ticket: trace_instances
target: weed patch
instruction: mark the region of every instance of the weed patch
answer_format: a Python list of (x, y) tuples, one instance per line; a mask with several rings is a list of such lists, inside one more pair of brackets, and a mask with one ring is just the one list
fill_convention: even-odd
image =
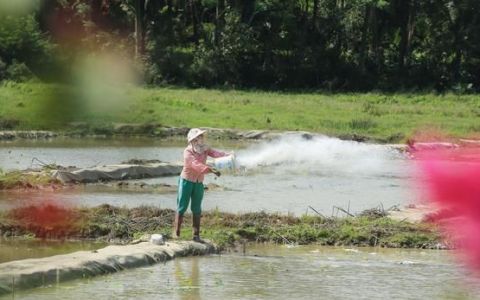
[[(371, 217), (327, 218), (316, 216), (305, 216), (299, 217), (261, 212), (256, 213), (234, 214), (211, 211), (203, 214), (201, 235), (223, 247), (233, 246), (236, 242), (266, 242), (294, 244), (307, 244), (365, 246), (422, 248), (435, 248), (442, 239), (436, 227), (429, 224), (415, 224), (396, 221), (384, 216)], [(147, 206), (133, 208), (117, 207), (105, 204), (96, 207), (88, 208), (75, 208), (65, 211), (57, 207), (33, 206), (0, 213), (0, 233), (5, 236), (17, 236), (32, 234), (37, 237), (73, 237), (106, 241), (130, 241), (145, 233), (160, 233), (170, 237), (175, 211)], [(181, 237), (185, 239), (191, 239), (191, 217), (186, 215)], [(53, 216), (40, 221), (34, 216)], [(60, 216), (69, 216), (65, 224), (66, 219)], [(55, 223), (50, 220), (61, 220)]]

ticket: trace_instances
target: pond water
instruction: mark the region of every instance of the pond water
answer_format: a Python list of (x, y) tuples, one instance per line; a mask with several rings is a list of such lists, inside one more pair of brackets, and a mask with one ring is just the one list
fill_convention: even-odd
[[(182, 150), (185, 143), (181, 140), (175, 139), (170, 140), (138, 137), (130, 138), (58, 138), (46, 140), (26, 140), (0, 141), (0, 166), (5, 170), (23, 169), (41, 166), (41, 161), (48, 164), (55, 163), (64, 166), (75, 166), (83, 168), (111, 164), (116, 164), (133, 158), (152, 159), (156, 159), (169, 162), (182, 160)], [(238, 143), (226, 141), (218, 144), (220, 146), (239, 147)]]
[(61, 254), (71, 253), (77, 251), (84, 251), (99, 249), (106, 246), (106, 243), (79, 241), (67, 241), (49, 240), (27, 239), (0, 239), (0, 263), (16, 260), (32, 258), (38, 258)]
[[(353, 213), (381, 205), (386, 208), (396, 205), (404, 205), (415, 200), (416, 195), (411, 179), (415, 177), (410, 161), (397, 151), (387, 146), (365, 144), (339, 140), (334, 138), (320, 137), (309, 140), (296, 136), (287, 136), (277, 141), (253, 143), (225, 142), (211, 141), (213, 147), (229, 151), (235, 150), (239, 164), (243, 166), (243, 170), (234, 174), (224, 173), (219, 179), (210, 175), (206, 177), (205, 183), (216, 183), (226, 190), (207, 192), (203, 206), (205, 210), (217, 209), (229, 212), (244, 212), (264, 210), (268, 212), (290, 213), (300, 215), (307, 212), (309, 206), (324, 214), (331, 215), (334, 206), (339, 206)], [(49, 141), (17, 141), (0, 143), (0, 167), (4, 169), (23, 169), (39, 163), (37, 159), (43, 162), (83, 167), (118, 163), (132, 158), (157, 159), (164, 161), (181, 161), (184, 145), (183, 141), (173, 140), (169, 141), (149, 139), (82, 140), (74, 139), (56, 139)], [(53, 197), (74, 205), (97, 205), (106, 203), (131, 207), (142, 205), (153, 205), (165, 208), (175, 208), (176, 193), (164, 194), (133, 192), (78, 192), (67, 190), (54, 193), (8, 192), (0, 192), (0, 207), (5, 208), (22, 203)], [(158, 183), (177, 184), (178, 176), (141, 180), (153, 184)]]
[(214, 256), (184, 258), (153, 266), (123, 271), (119, 273), (88, 279), (66, 282), (53, 286), (36, 289), (15, 294), (18, 299), (90, 299), (94, 298), (129, 299), (284, 299), (465, 299), (478, 299), (480, 288), (479, 282), (453, 263), (450, 256), (451, 252), (430, 250), (411, 250), (364, 248), (353, 249), (310, 246), (289, 248), (282, 246), (256, 245), (247, 247), (246, 255), (236, 253)]
[[(125, 271), (115, 274), (69, 282), (14, 294), (16, 299), (75, 299), (102, 298), (125, 299), (282, 299), (286, 298), (303, 299), (319, 298), (328, 299), (473, 299), (480, 294), (479, 284), (454, 262), (447, 251), (364, 248), (352, 249), (311, 246), (297, 247), (252, 245), (247, 247), (245, 255), (241, 253), (184, 258), (153, 266)], [(303, 139), (297, 136), (289, 136), (273, 142), (242, 143), (210, 141), (215, 148), (235, 151), (242, 170), (234, 173), (226, 172), (220, 177), (207, 176), (205, 183), (214, 183), (224, 187), (224, 191), (207, 191), (203, 206), (205, 210), (216, 209), (231, 212), (265, 211), (296, 214), (313, 213), (309, 206), (326, 215), (331, 215), (333, 206), (339, 206), (353, 213), (380, 205), (387, 208), (393, 205), (403, 205), (417, 200), (418, 189), (415, 185), (417, 178), (412, 162), (400, 153), (387, 146), (356, 143), (330, 138)], [(0, 167), (5, 170), (29, 168), (38, 161), (83, 167), (117, 163), (134, 158), (181, 161), (185, 142), (176, 140), (164, 141), (149, 139), (80, 140), (76, 139), (55, 139), (50, 141), (17, 141), (0, 143)], [(54, 199), (70, 205), (99, 205), (104, 203), (133, 207), (146, 204), (166, 208), (175, 208), (175, 193), (160, 194), (151, 192), (101, 192), (92, 190), (67, 189), (53, 192), (25, 191), (0, 192), (0, 209)], [(3, 261), (71, 252), (82, 246), (56, 246), (54, 251), (43, 245), (1, 244)], [(175, 176), (142, 180), (150, 184), (176, 184), (179, 179)]]

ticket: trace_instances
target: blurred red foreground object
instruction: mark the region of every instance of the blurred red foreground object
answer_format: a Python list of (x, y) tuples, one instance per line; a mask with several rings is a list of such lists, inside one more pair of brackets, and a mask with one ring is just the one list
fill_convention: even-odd
[(36, 237), (45, 238), (60, 238), (70, 235), (75, 229), (78, 222), (78, 218), (72, 210), (63, 204), (53, 200), (46, 200), (39, 204), (27, 205), (13, 209), (10, 213), (10, 217), (11, 217), (18, 221), (19, 225), (28, 231), (34, 233)]
[(455, 147), (423, 150), (414, 149), (414, 157), (417, 161), (423, 176), (422, 183), (426, 190), (428, 199), (438, 206), (450, 212), (448, 220), (436, 220), (453, 238), (455, 245), (465, 253), (468, 265), (480, 271), (480, 148), (459, 148)]

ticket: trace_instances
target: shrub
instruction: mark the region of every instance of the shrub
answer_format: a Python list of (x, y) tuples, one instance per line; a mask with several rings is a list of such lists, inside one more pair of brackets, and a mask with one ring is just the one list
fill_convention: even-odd
[(367, 113), (372, 116), (381, 116), (383, 113), (378, 107), (370, 102), (367, 102), (363, 104), (362, 109), (363, 112)]
[(0, 81), (1, 81), (6, 78), (6, 74), (7, 64), (3, 61), (1, 57), (0, 58)]
[[(32, 77), (32, 71), (38, 71), (38, 73), (47, 72), (51, 69), (51, 62), (53, 57), (53, 46), (45, 36), (40, 31), (36, 20), (33, 15), (28, 15), (24, 16), (2, 16), (0, 19), (0, 56), (3, 63), (3, 79), (10, 79), (24, 81)], [(0, 79), (2, 79), (2, 64), (0, 61)]]
[(33, 78), (34, 76), (32, 72), (30, 70), (26, 65), (25, 63), (18, 62), (18, 61), (14, 59), (12, 63), (7, 67), (6, 72), (6, 78), (18, 82), (22, 82), (27, 81)]
[(377, 125), (375, 122), (370, 119), (354, 119), (349, 122), (349, 127), (354, 130), (367, 130), (376, 127)]
[(259, 45), (254, 32), (251, 27), (241, 22), (240, 17), (237, 13), (232, 12), (228, 12), (225, 16), (226, 25), (216, 44), (209, 40), (203, 40), (194, 53), (194, 59), (190, 71), (192, 75), (193, 85), (205, 85), (209, 86), (217, 84), (234, 86), (240, 85), (251, 76), (251, 68)]
[(8, 119), (0, 118), (0, 129), (9, 130), (15, 129), (19, 124), (20, 123), (19, 120), (15, 119)]

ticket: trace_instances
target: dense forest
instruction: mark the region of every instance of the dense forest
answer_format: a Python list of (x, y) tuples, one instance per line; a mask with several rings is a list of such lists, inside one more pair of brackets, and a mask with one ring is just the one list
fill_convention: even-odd
[(0, 79), (23, 80), (33, 77), (46, 81), (68, 81), (69, 63), (81, 51), (93, 55), (102, 51), (123, 53), (127, 58), (133, 56), (146, 84), (170, 84), (197, 87), (223, 86), (241, 88), (280, 89), (312, 89), (336, 91), (378, 91), (425, 90), (475, 92), (480, 90), (480, 1), (476, 0), (70, 0), (35, 1), (34, 9), (25, 14), (0, 8), (0, 45)]

